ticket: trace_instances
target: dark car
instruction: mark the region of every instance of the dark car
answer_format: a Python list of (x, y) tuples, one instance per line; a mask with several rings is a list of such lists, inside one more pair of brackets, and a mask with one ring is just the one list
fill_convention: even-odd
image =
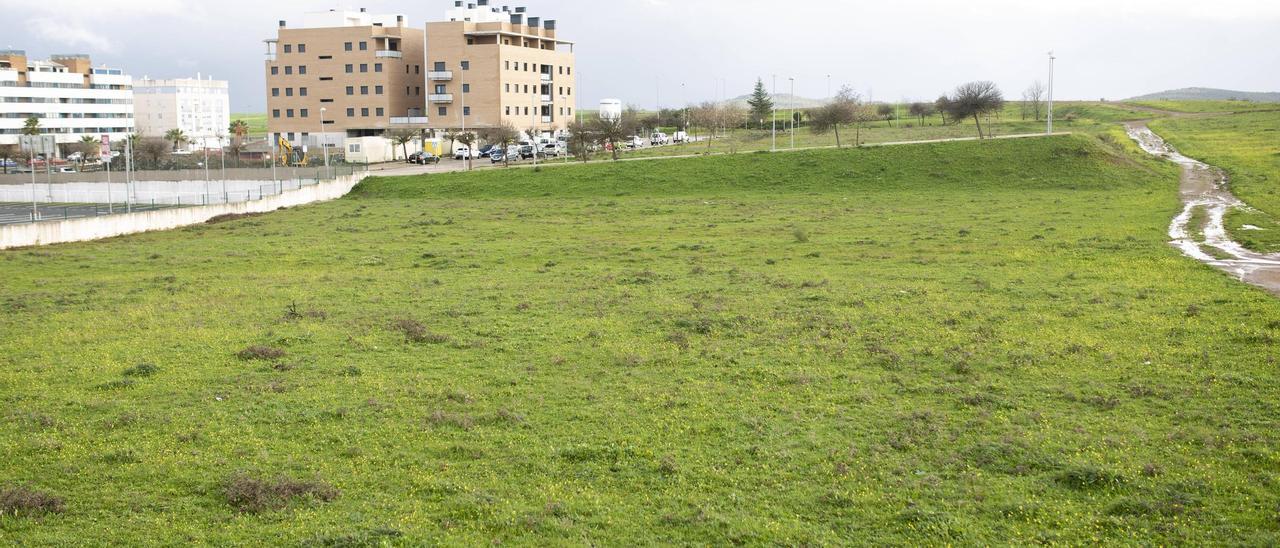
[(489, 157), (493, 151), (498, 149), (498, 147), (492, 144), (487, 144), (480, 147), (479, 150), (479, 157)]
[(441, 161), (440, 157), (430, 152), (417, 153), (416, 163), (420, 165), (437, 164)]
[(535, 154), (535, 148), (531, 145), (523, 145), (519, 147), (520, 159), (529, 159), (534, 158)]
[(500, 163), (505, 161), (506, 157), (504, 151), (500, 148), (494, 148), (488, 155), (492, 163)]

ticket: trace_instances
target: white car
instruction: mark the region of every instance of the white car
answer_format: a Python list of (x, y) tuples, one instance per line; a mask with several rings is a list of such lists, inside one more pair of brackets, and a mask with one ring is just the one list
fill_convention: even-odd
[(660, 132), (656, 132), (651, 135), (650, 142), (651, 146), (656, 146), (668, 144), (670, 141), (667, 134)]
[(628, 148), (632, 149), (636, 149), (644, 147), (644, 140), (638, 136), (634, 136), (625, 142), (624, 145)]
[(455, 146), (454, 153), (454, 160), (463, 160), (470, 154), (471, 159), (476, 159), (480, 157), (478, 149), (472, 149), (464, 145)]

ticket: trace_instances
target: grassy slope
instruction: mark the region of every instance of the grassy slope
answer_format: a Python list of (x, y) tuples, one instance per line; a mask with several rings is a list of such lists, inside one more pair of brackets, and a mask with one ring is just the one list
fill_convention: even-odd
[[(1155, 122), (1150, 125), (1184, 154), (1227, 170), (1233, 193), (1258, 211), (1234, 211), (1228, 218), (1228, 229), (1235, 240), (1254, 250), (1269, 252), (1280, 252), (1280, 175), (1280, 111), (1274, 112), (1258, 112), (1206, 118), (1171, 118)], [(1241, 229), (1245, 223), (1267, 229), (1262, 231)]]
[[(348, 199), (232, 222), (88, 243), (0, 253), (0, 368), (2, 483), (25, 482), (67, 498), (67, 512), (35, 519), (0, 517), (0, 540), (64, 544), (349, 540), (392, 528), (407, 543), (822, 543), (1280, 543), (1277, 372), (1272, 360), (1280, 302), (1184, 257), (1165, 244), (1165, 226), (1178, 207), (1173, 167), (1154, 160), (1116, 156), (1085, 136), (1052, 139), (815, 152), (370, 180)], [(241, 470), (329, 481), (342, 491), (332, 503), (300, 502), (278, 513), (239, 514), (221, 496), (222, 481)], [(409, 344), (390, 325), (398, 318), (417, 318), (445, 342)], [(275, 345), (289, 352), (278, 367), (233, 356), (249, 344)], [(127, 388), (104, 387), (137, 362), (157, 363), (161, 371)], [(306, 315), (284, 318), (293, 302)]]
[(1133, 104), (1164, 110), (1187, 113), (1218, 113), (1256, 111), (1269, 111), (1280, 110), (1280, 103), (1271, 103), (1247, 101), (1209, 100), (1150, 100), (1148, 101), (1134, 101)]
[(266, 135), (267, 131), (267, 114), (263, 113), (239, 113), (231, 115), (232, 121), (239, 120), (244, 120), (249, 126), (249, 132), (252, 137), (260, 137)]

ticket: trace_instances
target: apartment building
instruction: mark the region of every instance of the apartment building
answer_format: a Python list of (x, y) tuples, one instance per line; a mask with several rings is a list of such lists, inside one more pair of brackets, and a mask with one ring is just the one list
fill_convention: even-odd
[(529, 16), (524, 7), (491, 6), (487, 0), (476, 0), (472, 3), (456, 2), (446, 13), (446, 21), (426, 23), (427, 103), (429, 127), (439, 130), (492, 127), (504, 121), (525, 132), (560, 132), (573, 120), (576, 110), (574, 43), (557, 38), (556, 21)]
[(358, 11), (329, 11), (304, 14), (302, 25), (295, 28), (280, 20), (277, 37), (266, 41), (266, 79), (268, 130), (273, 138), (283, 137), (296, 146), (317, 146), (322, 142), (331, 147), (342, 147), (345, 139), (380, 135), (388, 129), (422, 119), (425, 99), (423, 55), (424, 35), (420, 28), (406, 26), (403, 16), (373, 15), (362, 9)]
[(170, 130), (179, 129), (188, 137), (188, 148), (222, 148), (229, 134), (230, 116), (229, 86), (227, 81), (206, 78), (197, 73), (196, 78), (169, 79), (154, 80), (144, 77), (134, 83), (134, 105), (137, 130), (140, 134), (148, 136), (164, 136)]
[(59, 144), (79, 142), (84, 136), (99, 137), (105, 133), (113, 140), (123, 139), (134, 131), (133, 80), (119, 69), (92, 66), (89, 56), (79, 54), (51, 56), (47, 61), (29, 59), (23, 50), (0, 50), (0, 145), (17, 144), (27, 118), (38, 118), (41, 134), (54, 135)]

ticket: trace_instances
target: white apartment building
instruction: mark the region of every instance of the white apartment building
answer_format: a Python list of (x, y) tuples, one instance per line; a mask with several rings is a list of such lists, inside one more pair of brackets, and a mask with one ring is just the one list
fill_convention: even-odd
[(221, 148), (229, 138), (230, 108), (228, 81), (207, 79), (198, 74), (195, 79), (176, 79), (154, 80), (143, 77), (134, 84), (134, 106), (138, 133), (142, 135), (160, 137), (172, 129), (181, 129), (188, 139), (188, 147), (194, 149), (209, 148), (214, 149)]
[(24, 51), (3, 49), (0, 53), (0, 145), (17, 144), (26, 120), (32, 117), (38, 118), (40, 134), (54, 135), (59, 144), (79, 142), (84, 136), (99, 137), (106, 133), (113, 141), (121, 140), (134, 131), (134, 100), (131, 77), (120, 70), (105, 67), (93, 68), (87, 55), (54, 55), (47, 61), (28, 60)]

